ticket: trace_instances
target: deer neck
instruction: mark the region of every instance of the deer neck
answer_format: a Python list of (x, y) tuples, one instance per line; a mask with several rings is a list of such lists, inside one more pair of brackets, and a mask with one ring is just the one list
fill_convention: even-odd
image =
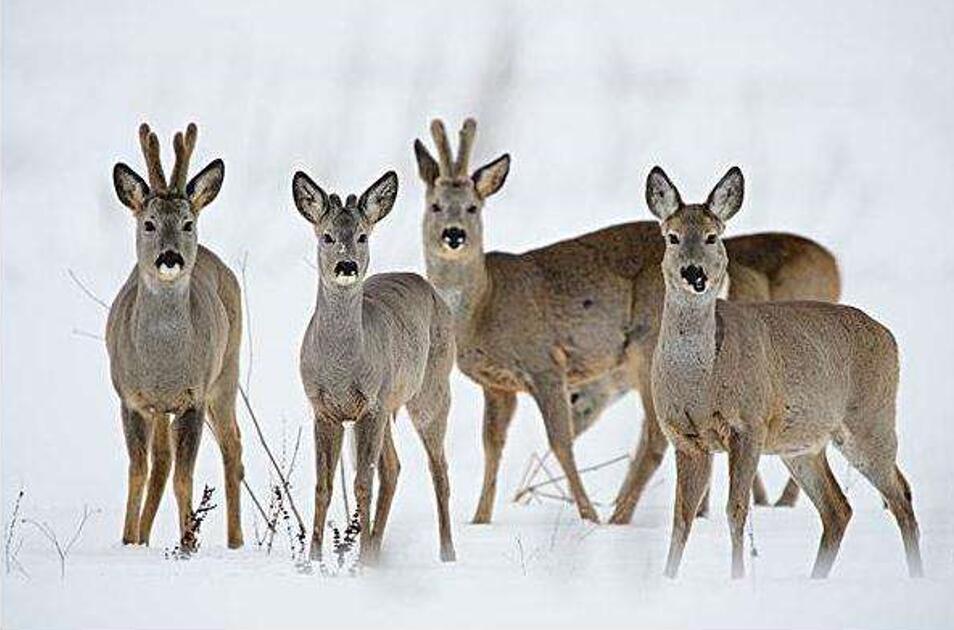
[(464, 260), (450, 260), (430, 253), (426, 254), (426, 266), (428, 279), (451, 309), (459, 329), (473, 317), (490, 288), (490, 279), (486, 266), (486, 257), (482, 248)]
[(170, 283), (162, 282), (146, 273), (141, 273), (137, 289), (134, 320), (137, 336), (142, 340), (163, 344), (178, 344), (180, 348), (192, 337), (193, 328), (192, 321), (190, 284), (188, 275), (184, 275)]
[(717, 296), (714, 291), (701, 296), (689, 295), (685, 291), (667, 286), (656, 352), (656, 356), (688, 377), (707, 378), (711, 374), (717, 351), (717, 327), (716, 308)]
[(364, 356), (363, 309), (363, 291), (360, 285), (346, 289), (327, 285), (323, 280), (319, 280), (316, 310), (316, 328), (315, 341), (321, 349), (322, 360), (333, 362), (344, 369), (356, 366)]

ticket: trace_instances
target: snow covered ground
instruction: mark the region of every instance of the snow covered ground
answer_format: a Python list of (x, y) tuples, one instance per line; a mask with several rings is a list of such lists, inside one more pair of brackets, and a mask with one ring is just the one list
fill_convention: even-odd
[[(954, 469), (949, 359), (954, 353), (949, 321), (954, 257), (949, 228), (954, 136), (954, 6), (943, 2), (800, 2), (797, 7), (735, 0), (719, 3), (526, 3), (414, 4), (227, 3), (13, 2), (2, 4), (0, 251), (0, 499), (7, 524), (18, 489), (26, 489), (21, 512), (68, 537), (85, 504), (96, 510), (68, 560), (64, 579), (46, 540), (26, 526), (19, 559), (28, 574), (3, 574), (0, 623), (5, 628), (98, 627), (472, 626), (506, 625), (666, 627), (950, 627), (954, 620), (954, 511), (950, 486)], [(246, 254), (251, 343), (243, 360), (256, 410), (276, 448), (304, 426), (304, 456), (293, 478), (297, 503), (310, 519), (313, 472), (307, 405), (297, 375), (297, 348), (314, 301), (313, 236), (291, 204), (290, 175), (300, 167), (337, 192), (358, 192), (390, 167), (402, 182), (396, 209), (371, 239), (374, 270), (423, 269), (419, 231), (423, 202), (410, 144), (438, 114), (454, 127), (469, 113), (479, 120), (475, 165), (509, 150), (514, 162), (506, 187), (484, 210), (488, 246), (518, 251), (616, 222), (648, 218), (641, 187), (652, 164), (663, 165), (688, 199), (701, 198), (730, 164), (741, 164), (749, 187), (733, 232), (784, 229), (810, 235), (834, 249), (842, 263), (846, 298), (892, 327), (901, 345), (900, 460), (914, 488), (928, 578), (916, 583), (906, 579), (898, 531), (872, 491), (836, 457), (832, 464), (856, 510), (832, 577), (824, 583), (807, 579), (820, 528), (812, 507), (754, 511), (752, 535), (758, 554), (745, 581), (730, 582), (728, 532), (719, 507), (725, 496), (725, 461), (716, 466), (713, 515), (694, 529), (678, 581), (661, 577), (669, 530), (673, 469), (668, 457), (629, 527), (585, 526), (557, 502), (517, 506), (509, 501), (531, 453), (547, 450), (542, 424), (530, 401), (522, 399), (504, 456), (495, 523), (486, 527), (469, 526), (482, 472), (479, 390), (457, 374), (448, 445), (459, 563), (438, 562), (436, 520), (424, 455), (404, 417), (395, 434), (403, 467), (381, 566), (352, 579), (297, 574), (281, 539), (270, 557), (253, 545), (253, 506), (245, 500), (246, 549), (226, 551), (222, 509), (215, 510), (204, 527), (202, 552), (187, 562), (164, 559), (163, 549), (176, 542), (171, 492), (160, 509), (150, 550), (119, 546), (127, 461), (101, 340), (105, 312), (78, 290), (66, 273), (71, 268), (100, 297), (110, 301), (133, 263), (132, 221), (113, 193), (109, 171), (118, 159), (141, 167), (135, 128), (145, 119), (157, 129), (168, 157), (171, 133), (193, 119), (201, 126), (195, 165), (223, 156), (228, 170), (222, 193), (201, 217), (200, 238), (236, 268)], [(630, 395), (577, 444), (578, 459), (584, 467), (632, 450), (642, 413)], [(249, 482), (265, 495), (269, 470), (247, 416), (241, 414)], [(624, 471), (618, 464), (584, 477), (593, 499), (611, 502)], [(206, 435), (195, 483), (222, 486), (217, 450)], [(762, 466), (776, 492), (784, 478), (777, 461)], [(333, 518), (345, 516), (336, 496)]]

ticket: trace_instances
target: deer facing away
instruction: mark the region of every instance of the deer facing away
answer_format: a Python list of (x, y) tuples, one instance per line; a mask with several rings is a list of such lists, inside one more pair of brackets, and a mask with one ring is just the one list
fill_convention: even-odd
[[(449, 511), (449, 484), (444, 444), (450, 401), (449, 378), (455, 354), (452, 313), (425, 279), (413, 273), (384, 273), (365, 278), (369, 263), (368, 240), (374, 226), (390, 212), (398, 192), (397, 174), (389, 171), (358, 198), (350, 194), (343, 203), (337, 195), (328, 195), (304, 173), (298, 171), (293, 178), (293, 195), (298, 210), (313, 226), (318, 242), (318, 293), (316, 307), (301, 345), (300, 371), (306, 394), (314, 410), (317, 477), (311, 557), (320, 559), (325, 520), (342, 443), (343, 423), (353, 421), (357, 456), (354, 487), (361, 525), (360, 555), (363, 562), (374, 562), (378, 556), (400, 468), (389, 425), (403, 405), (426, 449), (437, 500), (441, 560), (455, 561)], [(378, 466), (379, 496), (372, 528), (370, 512), (374, 468)]]
[(852, 511), (828, 465), (825, 448), (831, 441), (880, 493), (899, 524), (911, 576), (922, 575), (918, 530), (909, 486), (896, 463), (895, 409), (899, 367), (896, 341), (889, 330), (856, 308), (809, 301), (743, 304), (716, 299), (729, 263), (721, 237), (725, 224), (739, 209), (743, 199), (744, 178), (737, 167), (730, 170), (702, 204), (685, 204), (664, 172), (656, 166), (648, 176), (646, 196), (650, 209), (660, 220), (667, 247), (661, 266), (666, 286), (662, 320), (652, 368), (652, 395), (662, 430), (676, 448), (677, 488), (666, 575), (675, 578), (696, 510), (710, 477), (712, 451), (727, 451), (730, 477), (727, 513), (731, 533), (733, 578), (744, 575), (743, 532), (749, 505), (749, 493), (761, 453), (778, 454), (820, 513), (823, 530), (812, 577), (828, 576)]
[[(661, 461), (668, 444), (655, 418), (650, 385), (650, 365), (658, 331), (664, 288), (658, 265), (665, 249), (656, 222), (629, 223), (608, 228), (521, 254), (484, 251), (482, 213), (486, 200), (504, 185), (511, 159), (505, 154), (470, 174), (468, 164), (476, 130), (474, 119), (466, 120), (461, 130), (457, 157), (453, 156), (443, 124), (435, 119), (430, 128), (439, 154), (436, 161), (418, 139), (414, 146), (419, 173), (427, 188), (423, 235), (428, 278), (452, 308), (456, 323), (458, 368), (482, 387), (485, 399), (483, 433), (485, 461), (483, 487), (473, 522), (485, 523), (491, 520), (500, 458), (519, 392), (529, 392), (541, 411), (551, 447), (566, 476), (581, 518), (598, 520), (580, 479), (572, 448), (573, 438), (596, 418), (570, 406), (574, 391), (605, 392), (611, 389), (639, 390), (646, 414), (639, 445), (617, 499), (612, 523), (628, 523), (642, 490)], [(760, 299), (780, 295), (838, 299), (838, 273), (833, 257), (816, 243), (792, 235), (766, 234), (743, 237), (737, 246), (740, 261), (729, 267), (738, 299)]]
[[(123, 542), (148, 544), (152, 525), (174, 459), (173, 487), (178, 506), (181, 543), (187, 550), (196, 544), (187, 526), (191, 511), (194, 465), (207, 412), (219, 443), (225, 471), (228, 546), (235, 549), (243, 544), (240, 516), (240, 485), (244, 474), (240, 434), (235, 415), (241, 333), (240, 289), (235, 276), (215, 254), (197, 243), (197, 225), (200, 211), (215, 199), (224, 178), (224, 163), (217, 158), (187, 182), (189, 162), (198, 135), (194, 124), (174, 136), (175, 164), (168, 184), (161, 165), (158, 138), (144, 123), (140, 129), (140, 141), (148, 172), (148, 184), (127, 165), (117, 162), (112, 175), (119, 200), (132, 211), (136, 222), (137, 264), (111, 306), (105, 334), (113, 385), (120, 399), (123, 428), (129, 456), (128, 491)], [(142, 504), (148, 473), (148, 495)]]

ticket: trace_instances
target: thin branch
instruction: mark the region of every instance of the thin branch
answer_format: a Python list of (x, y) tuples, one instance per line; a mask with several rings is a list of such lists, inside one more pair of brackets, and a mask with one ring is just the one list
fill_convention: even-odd
[(109, 306), (82, 282), (72, 269), (67, 268), (67, 272), (69, 276), (78, 288), (90, 299), (96, 303), (105, 310), (109, 311)]
[[(529, 486), (521, 490), (514, 498), (515, 502), (519, 501), (525, 497), (528, 493), (536, 493), (542, 488), (566, 479), (566, 475), (561, 475), (557, 477), (551, 477), (545, 481)], [(584, 468), (579, 469), (578, 473), (582, 475), (586, 473), (595, 471), (619, 462), (629, 459), (629, 454), (624, 454), (607, 461)]]
[(87, 338), (99, 341), (103, 341), (105, 340), (104, 336), (100, 335), (81, 329), (74, 327), (71, 332), (75, 336)]
[(255, 428), (260, 441), (268, 457), (282, 484), (282, 487), (289, 501), (290, 506), (295, 516), (303, 536), (306, 531), (303, 519), (298, 511), (290, 492), (290, 485), (284, 475), (268, 445), (256, 415), (253, 410), (246, 392), (244, 388), (239, 384), (239, 392)]

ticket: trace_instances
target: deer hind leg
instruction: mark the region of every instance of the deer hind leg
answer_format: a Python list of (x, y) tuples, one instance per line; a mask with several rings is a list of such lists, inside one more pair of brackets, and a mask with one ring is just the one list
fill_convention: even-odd
[(379, 554), (400, 471), (400, 464), (393, 440), (390, 421), (386, 426), (383, 446), (378, 465), (379, 488), (376, 508), (372, 528), (371, 544), (375, 555)]
[[(339, 461), (342, 444), (343, 428), (341, 424), (316, 415), (314, 424), (316, 467), (315, 505), (310, 555), (311, 559), (317, 561), (321, 559), (325, 522), (333, 490), (335, 472)], [(351, 515), (346, 515), (346, 519), (350, 519)], [(341, 490), (347, 492), (346, 487)]]
[(450, 488), (444, 445), (450, 401), (448, 386), (444, 382), (437, 387), (437, 391), (429, 401), (412, 401), (407, 405), (414, 426), (422, 441), (428, 457), (428, 463), (434, 488), (437, 506), (440, 542), (440, 559), (445, 562), (456, 561), (456, 553), (452, 538), (449, 504)]
[[(901, 532), (910, 577), (923, 577), (923, 569), (919, 541), (919, 528), (914, 512), (910, 486), (896, 464), (897, 440), (893, 430), (894, 424), (893, 418), (871, 418), (867, 424), (854, 433), (847, 432), (836, 444), (851, 464), (865, 476), (880, 493), (894, 516)], [(888, 427), (879, 432), (878, 427)]]
[(164, 491), (171, 467), (171, 450), (169, 426), (169, 420), (165, 414), (154, 414), (152, 421), (152, 432), (150, 444), (151, 466), (148, 483), (148, 490), (140, 521), (140, 543), (145, 545), (149, 543), (153, 523)]
[(561, 375), (541, 375), (535, 379), (532, 394), (542, 414), (550, 446), (566, 477), (570, 490), (582, 519), (598, 523), (600, 519), (587, 495), (578, 471), (573, 451), (573, 436), (572, 415), (565, 377)]
[(147, 421), (139, 414), (122, 405), (121, 414), (125, 440), (129, 457), (128, 476), (128, 491), (123, 534), (122, 540), (124, 544), (138, 544), (140, 540), (140, 513), (144, 488), (146, 483), (148, 470), (149, 427)]
[(191, 521), (193, 513), (192, 504), (194, 468), (202, 433), (204, 417), (204, 410), (190, 409), (174, 421), (172, 429), (175, 446), (175, 469), (173, 475), (173, 486), (178, 508), (180, 531), (180, 545), (183, 550), (194, 551), (197, 547), (198, 541)]
[(618, 493), (614, 512), (609, 522), (613, 524), (628, 524), (647, 484), (660, 465), (668, 447), (668, 442), (659, 426), (653, 404), (650, 385), (647, 378), (642, 384), (639, 389), (645, 415), (640, 438), (635, 455), (631, 462), (625, 479)]
[(360, 560), (365, 564), (374, 564), (378, 559), (377, 550), (371, 542), (371, 506), (373, 498), (373, 474), (375, 465), (380, 459), (384, 444), (385, 431), (391, 416), (381, 410), (372, 410), (362, 418), (358, 419), (354, 426), (357, 456), (354, 490), (361, 530), (360, 535)]
[(516, 404), (516, 394), (513, 392), (488, 388), (484, 388), (484, 417), (483, 424), (484, 476), (480, 498), (472, 522), (476, 524), (485, 524), (491, 521), (495, 499), (499, 467), (508, 429), (514, 415)]
[(210, 407), (213, 425), (220, 449), (223, 463), (226, 494), (227, 522), (227, 543), (229, 548), (234, 549), (242, 547), (244, 543), (241, 522), (241, 484), (244, 477), (244, 467), (242, 461), (242, 448), (240, 431), (235, 416), (235, 399), (233, 394), (213, 401)]
[(699, 450), (694, 451), (676, 450), (677, 479), (671, 538), (665, 572), (666, 577), (673, 578), (677, 576), (684, 550), (700, 501), (708, 486), (711, 472), (712, 455)]
[(793, 478), (789, 478), (779, 498), (774, 502), (773, 507), (792, 507), (796, 505), (799, 494), (799, 486)]
[(729, 495), (726, 509), (732, 545), (732, 577), (736, 579), (744, 577), (744, 528), (750, 504), (751, 491), (759, 460), (761, 440), (755, 435), (733, 431), (729, 438)]
[(811, 576), (816, 579), (828, 576), (839, 550), (843, 535), (852, 514), (851, 508), (838, 483), (830, 469), (825, 450), (818, 453), (782, 458), (792, 476), (804, 490), (818, 511), (823, 525), (823, 531)]

